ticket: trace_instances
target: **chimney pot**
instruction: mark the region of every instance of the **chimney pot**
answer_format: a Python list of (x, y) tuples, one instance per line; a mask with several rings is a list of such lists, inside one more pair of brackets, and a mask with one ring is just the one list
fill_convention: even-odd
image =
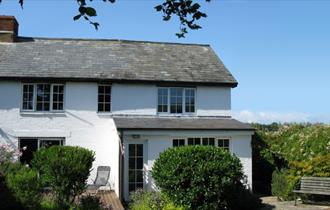
[(18, 32), (18, 25), (19, 25), (14, 16), (8, 16), (0, 15), (0, 42), (14, 42), (17, 40)]

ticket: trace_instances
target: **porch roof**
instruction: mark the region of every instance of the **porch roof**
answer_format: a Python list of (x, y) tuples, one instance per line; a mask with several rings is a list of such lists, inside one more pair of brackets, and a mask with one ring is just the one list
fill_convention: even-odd
[(252, 131), (255, 129), (248, 124), (239, 121), (231, 118), (145, 118), (119, 117), (115, 117), (114, 120), (117, 128), (119, 129), (136, 130), (140, 129), (147, 130), (247, 130)]

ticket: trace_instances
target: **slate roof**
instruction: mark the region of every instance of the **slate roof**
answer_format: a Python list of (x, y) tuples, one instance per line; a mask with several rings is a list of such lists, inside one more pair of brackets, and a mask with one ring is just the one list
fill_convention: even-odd
[(133, 118), (115, 117), (114, 119), (116, 127), (119, 129), (128, 129), (133, 130), (137, 129), (154, 130), (246, 130), (253, 131), (254, 129), (249, 124), (243, 123), (231, 118), (208, 118), (210, 119), (202, 118)]
[(108, 80), (117, 81), (172, 82), (195, 83), (202, 83), (206, 85), (221, 85), (233, 87), (237, 86), (237, 82), (218, 57), (209, 45), (185, 44), (155, 42), (137, 41), (113, 40), (64, 39), (34, 38), (20, 37), (18, 42), (14, 43), (0, 43), (0, 79), (40, 78), (82, 80)]

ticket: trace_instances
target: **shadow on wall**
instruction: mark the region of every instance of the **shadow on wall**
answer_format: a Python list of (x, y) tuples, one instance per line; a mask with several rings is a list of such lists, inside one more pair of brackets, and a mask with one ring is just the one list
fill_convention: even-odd
[(3, 142), (9, 145), (14, 148), (17, 148), (17, 145), (15, 141), (13, 141), (13, 137), (15, 139), (16, 137), (12, 135), (11, 135), (3, 130), (4, 129), (0, 128), (0, 137), (6, 142)]

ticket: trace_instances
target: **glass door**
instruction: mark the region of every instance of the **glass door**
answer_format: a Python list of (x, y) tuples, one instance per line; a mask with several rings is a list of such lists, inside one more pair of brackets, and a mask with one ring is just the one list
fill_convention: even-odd
[(136, 191), (138, 189), (143, 189), (144, 185), (144, 181), (143, 174), (144, 170), (143, 165), (144, 165), (143, 156), (144, 151), (143, 150), (143, 144), (129, 144), (128, 159), (128, 192)]

